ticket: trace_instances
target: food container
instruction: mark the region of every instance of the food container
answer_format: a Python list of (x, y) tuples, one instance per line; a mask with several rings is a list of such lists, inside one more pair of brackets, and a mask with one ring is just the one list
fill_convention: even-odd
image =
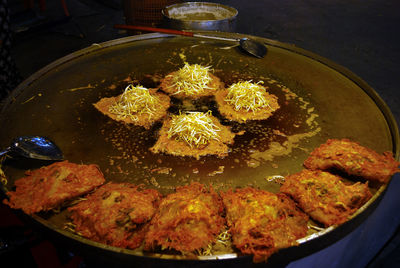
[(228, 6), (215, 3), (199, 2), (187, 2), (185, 3), (175, 4), (165, 7), (162, 11), (165, 20), (165, 26), (169, 28), (181, 30), (194, 30), (215, 31), (234, 32), (235, 28), (236, 19), (238, 12), (235, 8)]
[(127, 24), (135, 25), (152, 26), (158, 26), (163, 20), (163, 16), (160, 11), (166, 6), (183, 2), (180, 0), (123, 0), (123, 6), (125, 19)]

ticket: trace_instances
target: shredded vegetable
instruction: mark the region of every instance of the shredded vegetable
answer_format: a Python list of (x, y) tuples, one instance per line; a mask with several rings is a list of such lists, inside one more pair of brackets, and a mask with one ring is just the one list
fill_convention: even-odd
[(156, 110), (159, 103), (159, 99), (155, 96), (151, 95), (148, 89), (140, 85), (136, 86), (131, 84), (126, 87), (124, 92), (120, 98), (117, 102), (110, 106), (109, 111), (114, 114), (122, 118), (130, 117), (133, 121), (137, 121), (138, 119), (137, 115), (144, 114), (148, 114), (150, 119)]
[(172, 75), (172, 82), (170, 87), (176, 88), (177, 91), (174, 94), (184, 93), (188, 95), (195, 95), (203, 92), (208, 89), (214, 89), (209, 85), (213, 78), (210, 75), (210, 66), (206, 67), (196, 64), (191, 65), (185, 62), (185, 65)]
[(200, 112), (187, 112), (186, 114), (172, 115), (171, 126), (168, 132), (168, 138), (174, 137), (178, 140), (184, 141), (191, 147), (197, 147), (208, 144), (211, 140), (215, 140), (219, 141), (219, 134), (220, 128), (214, 124), (211, 118), (211, 110), (206, 113)]
[(247, 111), (256, 111), (261, 108), (269, 106), (269, 104), (264, 94), (266, 91), (265, 87), (260, 84), (264, 83), (261, 81), (257, 83), (252, 83), (252, 81), (242, 81), (231, 85), (228, 89), (228, 93), (225, 99), (225, 101), (234, 107), (236, 111), (243, 109)]

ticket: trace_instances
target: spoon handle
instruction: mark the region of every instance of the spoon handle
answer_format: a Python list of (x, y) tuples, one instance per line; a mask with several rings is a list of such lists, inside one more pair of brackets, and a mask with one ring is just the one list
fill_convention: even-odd
[(229, 38), (220, 37), (207, 35), (198, 34), (191, 32), (172, 29), (159, 28), (144, 26), (131, 25), (115, 24), (113, 28), (120, 29), (135, 30), (151, 32), (157, 32), (171, 34), (187, 36), (192, 37), (204, 38), (218, 40), (237, 42), (239, 41), (239, 39)]
[(12, 148), (9, 147), (4, 150), (0, 152), (0, 158), (4, 155), (6, 155), (9, 151), (10, 153), (10, 149)]
[(158, 28), (145, 26), (127, 25), (120, 24), (116, 24), (115, 23), (114, 28), (118, 29), (135, 30), (151, 32), (157, 32), (171, 34), (188, 36), (193, 37), (194, 34), (191, 32), (177, 30), (171, 29)]
[(193, 34), (194, 37), (205, 38), (217, 40), (227, 41), (234, 42), (239, 42), (240, 40), (241, 39), (227, 38), (223, 37), (213, 36), (198, 34)]

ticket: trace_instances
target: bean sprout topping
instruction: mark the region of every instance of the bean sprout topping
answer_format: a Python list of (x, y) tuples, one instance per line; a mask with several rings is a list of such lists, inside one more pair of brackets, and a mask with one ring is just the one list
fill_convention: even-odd
[(124, 93), (120, 97), (120, 98), (117, 102), (110, 106), (109, 111), (114, 114), (122, 118), (128, 117), (134, 121), (137, 121), (138, 119), (137, 115), (144, 114), (148, 114), (150, 119), (156, 110), (160, 100), (156, 97), (150, 94), (150, 91), (146, 88), (140, 85), (134, 86), (130, 83), (125, 89)]
[(186, 112), (186, 114), (173, 115), (172, 117), (170, 130), (169, 128), (168, 133), (168, 138), (176, 137), (174, 138), (180, 141), (184, 141), (191, 147), (197, 147), (208, 144), (211, 140), (215, 140), (219, 141), (219, 134), (220, 128), (216, 125), (214, 123), (211, 118), (211, 110), (206, 113), (200, 112)]
[(256, 111), (261, 108), (269, 106), (269, 104), (264, 94), (266, 92), (266, 88), (260, 84), (264, 83), (261, 81), (256, 83), (252, 83), (252, 81), (242, 81), (231, 85), (228, 89), (228, 93), (225, 99), (226, 102), (233, 106), (236, 111), (243, 109), (247, 111)]
[(206, 67), (196, 64), (191, 65), (185, 62), (185, 65), (172, 75), (172, 84), (169, 86), (178, 89), (174, 94), (184, 93), (188, 95), (194, 95), (202, 93), (207, 89), (215, 89), (209, 86), (210, 82), (212, 81), (212, 77), (210, 75), (210, 66)]

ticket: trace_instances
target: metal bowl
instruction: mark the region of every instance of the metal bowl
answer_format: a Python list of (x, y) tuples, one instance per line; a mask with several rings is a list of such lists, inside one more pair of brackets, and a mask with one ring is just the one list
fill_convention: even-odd
[(163, 17), (164, 15), (165, 26), (169, 28), (181, 30), (194, 30), (215, 31), (234, 32), (235, 29), (236, 19), (238, 12), (235, 8), (228, 6), (214, 3), (202, 2), (187, 2), (185, 3), (175, 4), (165, 7), (162, 11)]

